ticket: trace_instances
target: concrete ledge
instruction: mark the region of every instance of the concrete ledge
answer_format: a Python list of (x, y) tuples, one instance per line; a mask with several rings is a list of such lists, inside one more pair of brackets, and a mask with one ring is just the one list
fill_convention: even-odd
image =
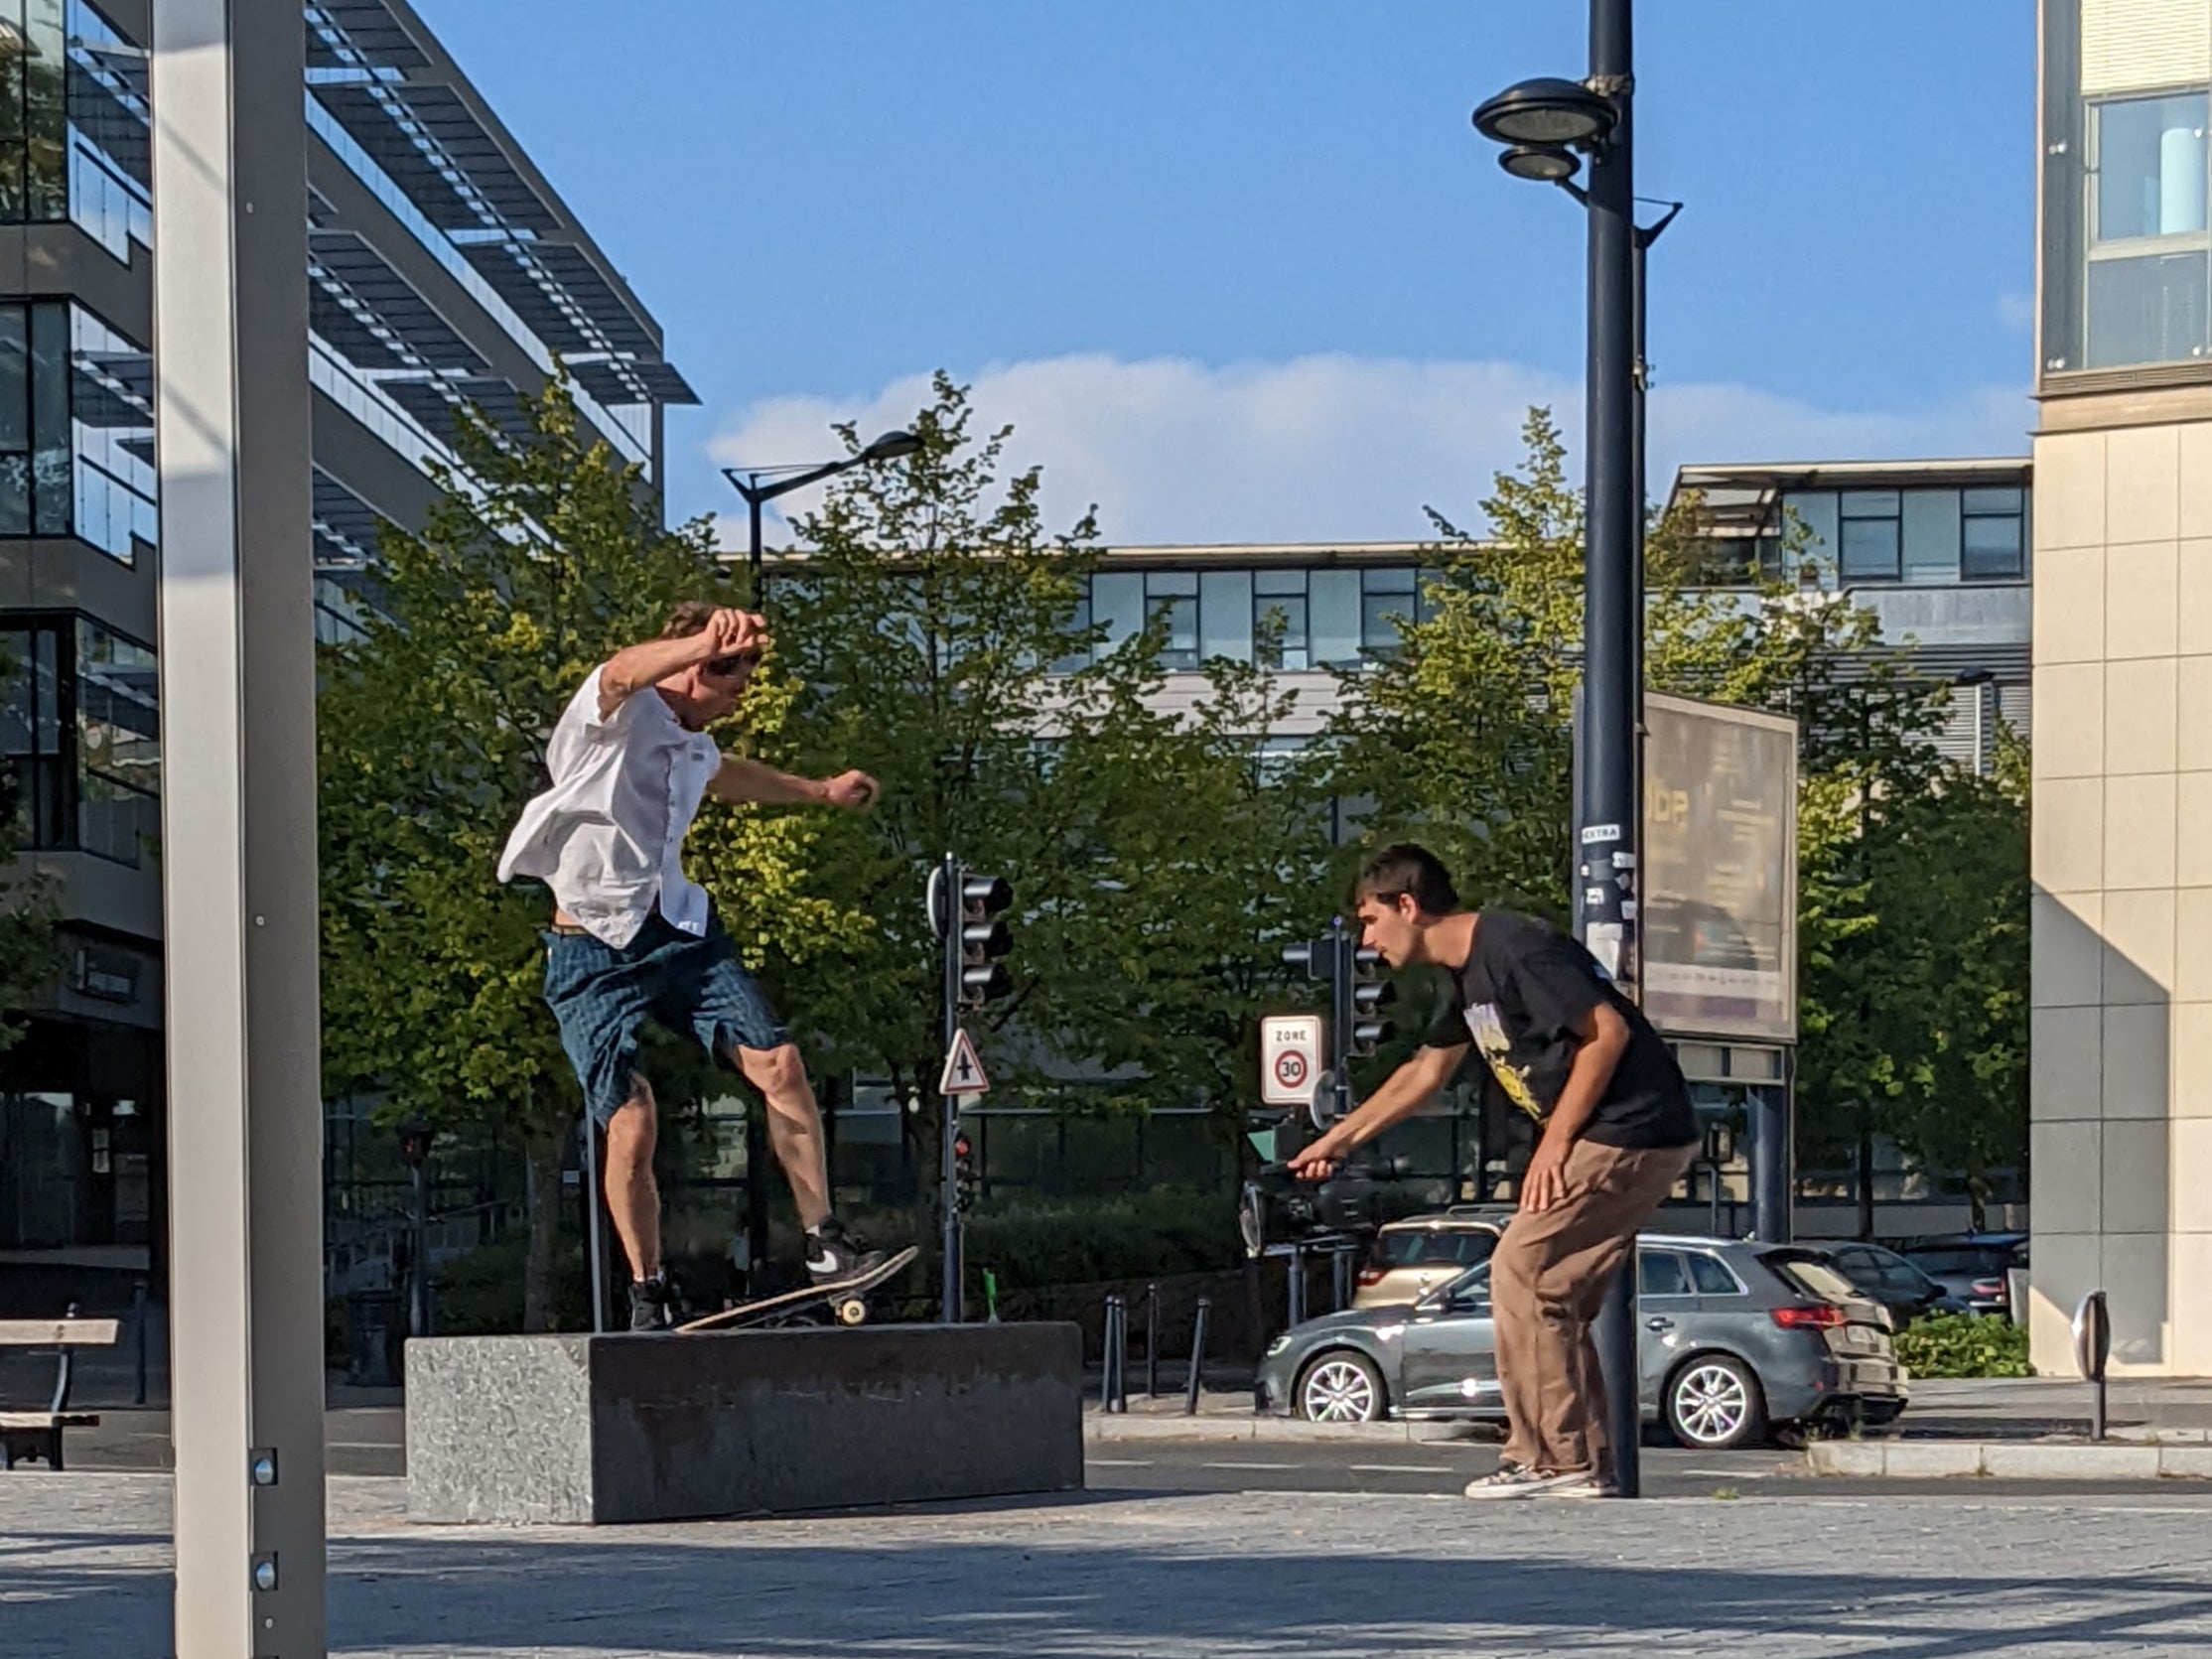
[(2144, 1480), (2156, 1478), (2212, 1478), (2212, 1447), (2187, 1445), (2137, 1445), (2105, 1443), (1935, 1441), (1816, 1441), (1805, 1452), (1809, 1470), (1818, 1475), (1901, 1478), (1944, 1478), (1975, 1477), (2046, 1480)]
[(415, 1522), (572, 1524), (680, 1520), (1080, 1489), (1083, 1477), (1080, 1332), (1073, 1323), (1015, 1323), (953, 1326), (906, 1325), (639, 1336), (515, 1336), (415, 1340), (406, 1345), (408, 1515)]

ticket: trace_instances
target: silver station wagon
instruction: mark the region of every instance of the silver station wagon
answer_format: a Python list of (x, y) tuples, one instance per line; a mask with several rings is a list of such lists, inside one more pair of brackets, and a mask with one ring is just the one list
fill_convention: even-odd
[[(1721, 1449), (1749, 1444), (1771, 1434), (1889, 1424), (1904, 1410), (1908, 1395), (1885, 1309), (1857, 1290), (1818, 1248), (1649, 1233), (1638, 1240), (1640, 1369), (1643, 1417), (1689, 1448)], [(1273, 1339), (1258, 1371), (1257, 1406), (1264, 1412), (1329, 1422), (1405, 1419), (1501, 1419), (1486, 1261), (1403, 1305), (1352, 1309), (1307, 1320)]]

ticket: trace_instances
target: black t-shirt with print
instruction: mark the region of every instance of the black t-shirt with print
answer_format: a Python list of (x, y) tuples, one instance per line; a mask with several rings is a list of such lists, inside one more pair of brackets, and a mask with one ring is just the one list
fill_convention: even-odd
[(1658, 1035), (1637, 1009), (1610, 984), (1585, 946), (1530, 918), (1499, 909), (1479, 912), (1469, 960), (1451, 975), (1452, 995), (1443, 1014), (1426, 1038), (1430, 1046), (1460, 1047), (1472, 1041), (1507, 1098), (1541, 1124), (1547, 1120), (1567, 1080), (1579, 1041), (1573, 1031), (1600, 1001), (1611, 1003), (1628, 1023), (1631, 1037), (1583, 1135), (1600, 1145), (1637, 1150), (1685, 1146), (1701, 1138), (1683, 1074)]

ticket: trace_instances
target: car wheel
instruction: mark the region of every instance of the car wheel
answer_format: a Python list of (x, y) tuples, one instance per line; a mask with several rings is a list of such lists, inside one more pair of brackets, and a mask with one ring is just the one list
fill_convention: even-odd
[(1310, 1421), (1338, 1423), (1379, 1421), (1385, 1414), (1387, 1402), (1383, 1379), (1377, 1367), (1364, 1356), (1348, 1350), (1335, 1350), (1317, 1357), (1302, 1374), (1297, 1391), (1298, 1415)]
[(1726, 1450), (1744, 1445), (1764, 1434), (1764, 1408), (1756, 1377), (1745, 1363), (1728, 1355), (1711, 1354), (1695, 1357), (1680, 1368), (1668, 1384), (1665, 1407), (1668, 1428), (1682, 1446), (1696, 1450)]

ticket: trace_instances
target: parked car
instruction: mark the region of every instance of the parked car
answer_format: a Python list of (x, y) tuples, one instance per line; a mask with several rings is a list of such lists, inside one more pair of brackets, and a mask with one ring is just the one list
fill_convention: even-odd
[[(1770, 1431), (1862, 1423), (1877, 1427), (1892, 1422), (1907, 1404), (1906, 1382), (1894, 1355), (1888, 1312), (1855, 1288), (1819, 1249), (1651, 1233), (1638, 1240), (1639, 1345), (1643, 1418), (1662, 1423), (1684, 1447), (1719, 1450), (1754, 1442)], [(1486, 1260), (1408, 1305), (1356, 1308), (1305, 1321), (1272, 1341), (1259, 1367), (1255, 1403), (1262, 1412), (1335, 1422), (1405, 1419), (1501, 1419), (1504, 1413), (1496, 1372)]]
[(2028, 1266), (2028, 1234), (2021, 1232), (1953, 1234), (1909, 1240), (1900, 1249), (1905, 1258), (1980, 1314), (2009, 1314), (2007, 1271)]
[(1906, 1258), (1877, 1244), (1851, 1242), (1824, 1246), (1833, 1264), (1858, 1289), (1889, 1310), (1893, 1324), (1900, 1328), (1926, 1313), (1954, 1313), (1970, 1312), (1969, 1304), (1957, 1297)]
[(1511, 1205), (1469, 1205), (1454, 1206), (1443, 1212), (1388, 1222), (1379, 1229), (1359, 1270), (1351, 1307), (1356, 1309), (1411, 1305), (1428, 1292), (1488, 1261), (1515, 1207)]

